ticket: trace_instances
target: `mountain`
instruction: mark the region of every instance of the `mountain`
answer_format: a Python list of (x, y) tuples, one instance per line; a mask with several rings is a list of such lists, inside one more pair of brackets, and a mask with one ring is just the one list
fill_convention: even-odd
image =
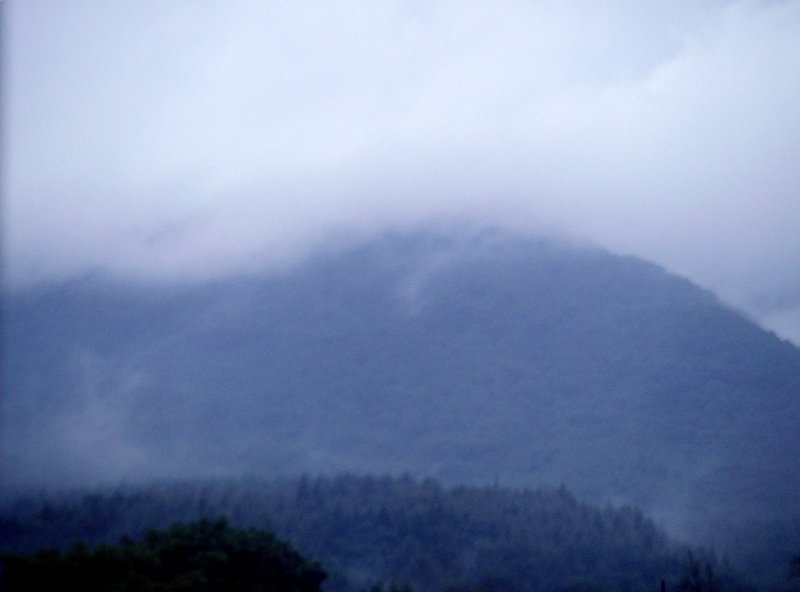
[(191, 285), (131, 285), (93, 276), (11, 292), (4, 297), (2, 476), (8, 488), (86, 484), (159, 478), (252, 475), (271, 477), (350, 471), (431, 476), (450, 484), (565, 485), (588, 501), (637, 504), (680, 534), (705, 534), (724, 525), (800, 517), (800, 351), (722, 304), (711, 294), (642, 260), (494, 231), (474, 233), (421, 232), (391, 235), (322, 253), (279, 273)]

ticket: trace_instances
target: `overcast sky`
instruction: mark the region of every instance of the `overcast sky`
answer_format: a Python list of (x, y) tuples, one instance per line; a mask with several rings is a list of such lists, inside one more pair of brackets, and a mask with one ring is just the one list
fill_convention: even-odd
[(284, 262), (330, 234), (408, 225), (433, 217), (468, 220), (591, 241), (610, 250), (645, 257), (712, 290), (765, 325), (800, 344), (800, 0), (649, 2), (620, 0), (540, 2), (534, 0), (256, 1), (218, 0), (4, 0), (3, 236), (6, 277), (13, 285), (100, 269), (125, 277), (166, 280), (204, 278)]

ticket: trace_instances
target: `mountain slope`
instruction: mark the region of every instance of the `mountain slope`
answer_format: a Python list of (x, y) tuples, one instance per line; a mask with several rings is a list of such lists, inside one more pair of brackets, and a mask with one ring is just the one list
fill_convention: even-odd
[[(515, 490), (499, 487), (468, 487), (446, 488), (431, 480), (339, 476), (335, 478), (304, 478), (278, 483), (253, 480), (210, 483), (179, 483), (23, 499), (0, 509), (0, 558), (4, 552), (28, 552), (48, 546), (65, 547), (80, 539), (92, 545), (117, 540), (123, 535), (148, 540), (145, 529), (208, 516), (229, 516), (236, 524), (274, 531), (307, 556), (318, 558), (330, 576), (324, 587), (327, 591), (345, 592), (369, 589), (377, 581), (411, 584), (414, 590), (491, 590), (518, 591), (599, 590), (628, 592), (652, 590), (663, 577), (674, 590), (685, 570), (689, 548), (673, 542), (649, 520), (632, 508), (599, 508), (580, 503), (565, 490)], [(737, 581), (717, 569), (725, 590), (741, 589)]]
[(10, 294), (6, 299), (3, 417), (3, 475), (9, 485), (79, 483), (155, 477), (254, 474), (269, 476), (340, 471), (410, 473), (433, 476), (450, 483), (565, 484), (586, 499), (636, 503), (676, 528), (727, 520), (735, 512), (737, 522), (800, 513), (795, 499), (800, 483), (795, 461), (800, 455), (800, 351), (719, 304), (712, 295), (643, 261), (490, 232), (467, 236), (420, 233), (385, 238), (315, 258), (278, 275), (186, 287), (134, 287), (91, 278)]

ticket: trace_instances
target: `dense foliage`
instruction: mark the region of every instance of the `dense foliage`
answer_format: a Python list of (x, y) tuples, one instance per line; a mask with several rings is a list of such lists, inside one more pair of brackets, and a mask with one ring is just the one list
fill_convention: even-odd
[[(318, 558), (330, 574), (327, 590), (363, 590), (380, 581), (408, 585), (420, 590), (493, 590), (516, 591), (597, 590), (626, 592), (655, 590), (662, 578), (677, 587), (685, 566), (687, 550), (676, 545), (638, 511), (630, 508), (598, 508), (581, 503), (564, 490), (514, 490), (497, 487), (472, 487), (444, 488), (434, 481), (344, 476), (273, 483), (254, 481), (219, 483), (189, 483), (122, 489), (112, 492), (22, 498), (7, 502), (0, 520), (0, 534), (5, 550), (28, 551), (51, 546), (65, 547), (80, 539), (95, 544), (127, 534), (143, 537), (143, 525), (159, 526), (177, 520), (192, 520), (205, 515), (226, 515), (236, 524), (267, 529), (292, 542), (304, 555)], [(728, 579), (727, 591), (735, 589), (734, 580)]]
[(201, 520), (190, 524), (176, 524), (164, 531), (149, 530), (140, 543), (124, 537), (117, 545), (105, 544), (91, 549), (79, 543), (62, 552), (55, 550), (44, 550), (32, 555), (4, 555), (2, 559), (4, 569), (0, 578), (0, 589), (10, 592), (25, 592), (33, 590), (59, 590), (70, 592), (318, 592), (325, 575), (319, 566), (306, 560), (285, 543), (278, 540), (270, 533), (253, 529), (243, 530), (230, 527), (224, 520)]

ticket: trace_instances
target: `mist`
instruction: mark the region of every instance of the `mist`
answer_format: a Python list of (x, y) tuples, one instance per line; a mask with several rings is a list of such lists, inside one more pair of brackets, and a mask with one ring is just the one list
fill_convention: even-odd
[(7, 283), (16, 286), (98, 270), (122, 277), (172, 282), (257, 271), (291, 263), (330, 235), (368, 234), (387, 227), (411, 226), (428, 219), (456, 219), (593, 242), (612, 251), (644, 257), (692, 279), (787, 338), (800, 342), (800, 199), (800, 106), (797, 102), (800, 2), (718, 1), (666, 6), (620, 1), (583, 3), (415, 1), (303, 3), (186, 3), (15, 0), (5, 3), (5, 63), (4, 254)]
[[(155, 0), (0, 0), (3, 23), (0, 271), (3, 320), (0, 377), (0, 521), (7, 521), (14, 495), (61, 489), (101, 492), (76, 505), (54, 505), (50, 526), (35, 512), (2, 533), (0, 551), (22, 544), (86, 537), (110, 540), (155, 521), (213, 512), (263, 525), (266, 515), (297, 507), (313, 546), (320, 537), (317, 494), (351, 496), (332, 531), (330, 562), (390, 582), (382, 561), (359, 565), (343, 534), (361, 510), (365, 523), (384, 528), (395, 511), (401, 528), (427, 498), (438, 513), (443, 499), (475, 494), (477, 516), (533, 528), (530, 539), (511, 539), (493, 526), (499, 545), (478, 533), (452, 568), (458, 577), (506, 569), (486, 550), (510, 545), (523, 557), (548, 537), (535, 530), (541, 524), (591, 525), (600, 535), (573, 526), (553, 538), (573, 559), (572, 535), (591, 542), (585, 557), (596, 558), (597, 541), (620, 542), (620, 524), (630, 524), (632, 558), (618, 573), (647, 564), (642, 548), (674, 570), (683, 557), (667, 555), (667, 536), (715, 549), (766, 589), (785, 586), (786, 554), (800, 547), (799, 456), (800, 320), (800, 0), (709, 0), (692, 3), (448, 0), (159, 2)], [(427, 542), (396, 545), (400, 553), (417, 548), (422, 566), (444, 548), (433, 512), (418, 521)], [(516, 494), (560, 511), (557, 518), (519, 518)], [(456, 503), (450, 529), (464, 540), (464, 515)], [(355, 579), (332, 592), (379, 589)], [(88, 519), (58, 523), (77, 507)], [(554, 555), (529, 560), (550, 570)], [(642, 579), (653, 590), (664, 569)], [(385, 500), (412, 502), (412, 515)], [(362, 549), (381, 549), (367, 537)]]

